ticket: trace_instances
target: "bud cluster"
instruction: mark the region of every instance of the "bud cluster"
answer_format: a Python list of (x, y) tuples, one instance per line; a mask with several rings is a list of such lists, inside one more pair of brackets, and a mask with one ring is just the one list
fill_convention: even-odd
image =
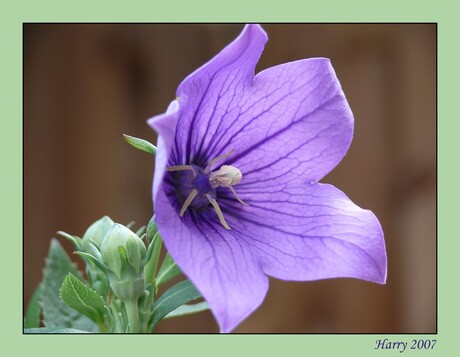
[[(127, 315), (130, 332), (139, 332), (140, 327), (138, 307), (139, 300), (146, 292), (144, 273), (144, 268), (148, 262), (147, 249), (141, 238), (127, 227), (114, 221), (105, 215), (89, 227), (81, 239), (63, 232), (59, 233), (72, 241), (77, 249), (75, 253), (83, 257), (87, 263), (86, 270), (89, 286), (102, 296), (109, 296), (109, 287), (115, 295), (106, 302), (110, 305), (109, 314), (114, 326), (120, 326), (114, 329), (122, 330), (125, 324), (122, 320), (123, 316)], [(125, 312), (121, 311), (119, 302), (123, 303)], [(138, 233), (143, 231), (143, 227)]]

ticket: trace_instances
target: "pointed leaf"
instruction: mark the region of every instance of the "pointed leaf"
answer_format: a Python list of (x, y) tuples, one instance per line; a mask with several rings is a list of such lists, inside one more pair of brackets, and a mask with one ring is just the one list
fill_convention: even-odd
[(156, 278), (156, 283), (157, 287), (169, 281), (180, 274), (182, 272), (181, 271), (173, 259), (168, 253), (165, 258), (158, 274)]
[(62, 285), (63, 280), (69, 272), (81, 280), (81, 275), (57, 239), (52, 239), (44, 271), (44, 277), (42, 283), (42, 292), (41, 301), (43, 316), (43, 322), (46, 327), (63, 328), (73, 328), (86, 331), (97, 332), (98, 330), (97, 325), (87, 317), (71, 308), (66, 305), (59, 297), (59, 291)]
[(155, 221), (155, 215), (153, 215), (150, 220), (147, 227), (146, 235), (147, 241), (148, 243), (152, 242), (155, 236), (158, 231), (158, 228)]
[(39, 285), (32, 295), (29, 302), (26, 313), (24, 321), (24, 328), (35, 328), (39, 327), (40, 323), (40, 318), (41, 310), (39, 302), (41, 295), (41, 290), (42, 285)]
[(201, 294), (189, 280), (184, 280), (169, 289), (157, 300), (153, 306), (152, 320), (149, 325), (149, 328), (152, 329), (157, 325), (160, 320), (164, 318), (167, 314), (181, 306), (193, 300), (200, 298)]
[(62, 231), (58, 231), (57, 234), (63, 237), (64, 237), (72, 242), (75, 248), (75, 249), (80, 250), (82, 249), (82, 240), (80, 237), (68, 234), (68, 233)]
[(157, 232), (149, 244), (148, 252), (149, 258), (146, 260), (144, 268), (144, 276), (146, 284), (152, 284), (152, 288), (155, 288), (157, 286), (154, 283), (161, 251), (162, 244), (163, 242), (161, 237), (158, 232)]
[(138, 149), (153, 155), (155, 155), (157, 150), (155, 146), (149, 142), (143, 139), (138, 138), (123, 134), (125, 141), (127, 142), (134, 147)]
[(69, 328), (55, 327), (54, 327), (44, 327), (40, 328), (32, 328), (24, 329), (24, 333), (27, 334), (62, 334), (75, 333), (77, 334), (88, 333), (90, 332), (76, 329)]
[(142, 262), (142, 266), (145, 266), (147, 263), (151, 258), (152, 254), (153, 254), (154, 244), (150, 244), (148, 247), (146, 254), (143, 259)]
[(82, 252), (75, 252), (73, 253), (82, 257), (82, 258), (86, 258), (91, 261), (100, 269), (104, 272), (107, 272), (111, 269), (100, 260), (92, 255), (88, 253)]
[(102, 261), (102, 257), (100, 251), (95, 244), (91, 243), (88, 244), (88, 245), (91, 250), (93, 256), (99, 260)]
[(73, 274), (69, 273), (64, 280), (60, 292), (61, 299), (70, 307), (87, 316), (98, 324), (103, 323), (104, 315), (104, 302), (102, 297), (98, 295), (95, 291), (88, 287), (77, 278)]
[[(99, 251), (100, 251), (100, 244), (99, 244), (94, 240), (90, 238), (85, 238), (86, 242), (93, 246)], [(92, 248), (91, 250), (93, 250)]]
[(144, 233), (146, 229), (146, 226), (144, 226), (140, 227), (136, 232), (136, 235), (142, 238), (142, 236)]
[(180, 316), (192, 314), (204, 311), (209, 309), (208, 303), (204, 301), (199, 303), (193, 304), (187, 304), (183, 305), (172, 311), (165, 316), (165, 318), (178, 317)]

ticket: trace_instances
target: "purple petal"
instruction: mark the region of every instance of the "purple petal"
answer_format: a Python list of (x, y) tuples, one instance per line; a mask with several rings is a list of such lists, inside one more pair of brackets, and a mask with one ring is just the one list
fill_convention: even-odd
[(346, 195), (331, 185), (314, 184), (301, 186), (281, 186), (276, 190), (269, 190), (265, 192), (253, 193), (248, 201), (250, 205), (241, 209), (229, 201), (225, 207), (227, 222), (232, 228), (232, 232), (237, 240), (245, 242), (257, 256), (265, 273), (276, 278), (287, 280), (300, 280), (304, 281), (340, 277), (358, 278), (384, 284), (386, 279), (387, 263), (383, 233), (379, 222), (371, 211), (362, 209), (349, 200)]
[(161, 189), (157, 197), (157, 204), (156, 219), (159, 231), (163, 238), (167, 249), (176, 262), (195, 285), (208, 303), (219, 325), (222, 332), (229, 332), (262, 303), (268, 288), (268, 279), (257, 262), (257, 258), (244, 242), (236, 240), (232, 233), (222, 228), (219, 222), (213, 222), (214, 214), (209, 217), (203, 216), (196, 220), (194, 215), (188, 214), (182, 220)]
[(233, 147), (236, 151), (227, 163), (238, 167), (243, 174), (243, 180), (239, 187), (276, 186), (279, 181), (294, 184), (303, 184), (317, 182), (333, 169), (342, 159), (349, 147), (353, 133), (353, 116), (329, 60), (319, 58), (293, 62), (270, 68), (257, 75), (248, 95), (253, 101), (241, 109), (243, 114), (217, 141), (222, 148), (217, 150), (217, 154)]
[(349, 147), (353, 131), (353, 116), (329, 60), (321, 58), (304, 60), (284, 64), (264, 70), (254, 78), (254, 68), (266, 40), (266, 35), (259, 26), (249, 24), (235, 41), (204, 66), (188, 77), (180, 86), (177, 93), (182, 108), (171, 159), (171, 165), (190, 163), (202, 166), (215, 157), (234, 150), (234, 154), (227, 163), (239, 167), (245, 178), (242, 185), (249, 185), (255, 182), (270, 184), (270, 180), (283, 176), (284, 180), (304, 183), (317, 182), (340, 162)]
[(161, 190), (156, 200), (160, 209), (156, 212), (159, 231), (164, 238), (166, 247), (183, 271), (195, 284), (209, 304), (222, 332), (229, 332), (261, 304), (268, 288), (268, 282), (265, 274), (284, 280), (314, 280), (339, 277), (349, 277), (384, 283), (386, 279), (386, 256), (382, 230), (378, 221), (371, 211), (361, 209), (348, 199), (341, 191), (330, 185), (314, 184), (301, 187), (286, 187), (273, 192), (255, 194), (249, 206), (242, 208), (231, 201), (221, 200), (221, 205), (228, 223), (233, 229), (229, 231), (223, 229), (214, 213), (210, 211), (197, 215), (189, 213), (182, 220)]
[(251, 82), (254, 76), (254, 70), (265, 44), (268, 39), (267, 35), (260, 25), (256, 24), (247, 24), (239, 36), (234, 41), (228, 45), (208, 62), (188, 76), (184, 80), (179, 86), (176, 94), (183, 99), (194, 100), (200, 99), (203, 95), (204, 89), (210, 85), (217, 79), (222, 76), (223, 72), (232, 72), (236, 80)]
[[(151, 119), (149, 123), (159, 134), (154, 183), (154, 197), (158, 227), (168, 250), (186, 275), (192, 280), (208, 302), (222, 330), (228, 332), (261, 304), (268, 287), (267, 275), (287, 280), (312, 280), (339, 277), (352, 277), (383, 283), (386, 278), (386, 257), (382, 231), (379, 222), (373, 214), (356, 206), (343, 193), (331, 186), (315, 184), (342, 159), (350, 144), (353, 131), (353, 117), (329, 60), (319, 58), (288, 63), (265, 70), (254, 78), (254, 69), (267, 39), (265, 32), (257, 25), (247, 25), (239, 37), (208, 63), (187, 77), (177, 89), (178, 100), (172, 103), (166, 114)], [(224, 163), (234, 165), (243, 172), (243, 180), (236, 186), (237, 194), (251, 206), (244, 206), (237, 202), (227, 188), (219, 187), (216, 196), (223, 213), (232, 230), (224, 230), (213, 209), (187, 210), (182, 218), (177, 214), (183, 202), (178, 199), (172, 178), (163, 181), (165, 165), (193, 164), (204, 168), (208, 161), (231, 150), (235, 151)]]
[(153, 187), (153, 195), (154, 201), (164, 176), (165, 169), (168, 161), (170, 152), (174, 139), (176, 130), (179, 111), (179, 105), (177, 100), (171, 102), (167, 109), (167, 111), (163, 114), (158, 115), (148, 120), (148, 124), (158, 132), (157, 151), (155, 159), (155, 171)]
[(195, 162), (204, 164), (208, 159), (206, 151), (207, 140), (213, 137), (216, 133), (220, 120), (226, 111), (231, 111), (235, 105), (239, 106), (241, 101), (246, 100), (242, 93), (243, 88), (251, 85), (254, 77), (254, 70), (268, 37), (259, 25), (246, 25), (240, 35), (230, 44), (210, 61), (190, 75), (180, 84), (177, 93), (182, 108), (175, 140), (176, 144), (173, 153), (173, 162), (177, 164)]

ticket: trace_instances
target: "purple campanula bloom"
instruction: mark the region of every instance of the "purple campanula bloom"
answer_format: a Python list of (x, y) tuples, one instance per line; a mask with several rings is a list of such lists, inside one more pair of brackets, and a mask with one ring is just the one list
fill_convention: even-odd
[(268, 276), (284, 280), (305, 281), (341, 277), (349, 277), (384, 283), (386, 279), (387, 262), (382, 229), (374, 214), (357, 206), (335, 187), (318, 182), (340, 162), (351, 143), (353, 131), (353, 116), (330, 62), (324, 58), (314, 58), (287, 63), (267, 69), (254, 76), (255, 67), (267, 40), (267, 35), (259, 25), (247, 25), (239, 36), (215, 57), (186, 78), (179, 86), (176, 100), (171, 103), (166, 113), (152, 118), (148, 123), (159, 133), (153, 189), (153, 197), (158, 227), (169, 253), (206, 299), (222, 331), (228, 333), (261, 304), (268, 289)]

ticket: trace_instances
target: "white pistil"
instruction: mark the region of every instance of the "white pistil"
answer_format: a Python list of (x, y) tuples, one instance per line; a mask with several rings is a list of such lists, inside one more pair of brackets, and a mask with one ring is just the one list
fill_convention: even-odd
[[(209, 176), (209, 183), (212, 188), (223, 187), (229, 188), (239, 203), (248, 206), (248, 204), (239, 198), (233, 186), (239, 183), (242, 179), (242, 172), (237, 168), (230, 165), (222, 165), (218, 170), (211, 172), (211, 166), (218, 161), (228, 157), (233, 153), (233, 150), (224, 155), (216, 157), (209, 162), (203, 172), (204, 174)], [(213, 207), (223, 227), (229, 230), (231, 229), (227, 223), (219, 206), (215, 198), (213, 198), (208, 192), (205, 196)], [(190, 193), (183, 204), (180, 211), (180, 216), (182, 217), (195, 198), (198, 194), (198, 190), (195, 188)], [(191, 165), (179, 165), (177, 166), (171, 166), (166, 168), (167, 171), (181, 171), (190, 170), (195, 178), (197, 177), (198, 173), (196, 169)]]
[(209, 180), (210, 183), (213, 188), (221, 187), (225, 187), (229, 188), (234, 195), (237, 200), (242, 204), (247, 206), (248, 204), (241, 200), (238, 196), (233, 186), (239, 183), (242, 179), (242, 175), (241, 171), (237, 168), (233, 166), (229, 165), (223, 165), (220, 169), (211, 173)]

